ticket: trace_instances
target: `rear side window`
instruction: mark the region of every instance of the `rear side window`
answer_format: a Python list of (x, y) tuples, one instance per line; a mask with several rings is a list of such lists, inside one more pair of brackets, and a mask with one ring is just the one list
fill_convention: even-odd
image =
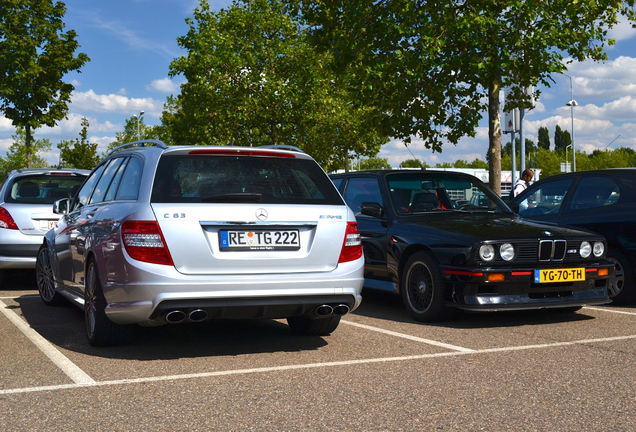
[(132, 157), (126, 165), (117, 194), (116, 199), (121, 200), (136, 200), (138, 197), (141, 180), (142, 168), (142, 164), (139, 159)]
[(303, 159), (253, 156), (219, 155), (164, 155), (160, 160), (153, 185), (152, 202), (163, 203), (194, 203), (203, 202), (226, 203), (265, 203), (342, 205), (343, 201), (329, 178), (314, 161)]
[(607, 206), (616, 202), (620, 196), (620, 189), (617, 183), (612, 178), (601, 176), (590, 176), (586, 177), (582, 177), (577, 187), (569, 206), (568, 210), (580, 210), (589, 209)]
[(50, 204), (59, 199), (72, 197), (82, 184), (85, 178), (84, 176), (61, 175), (32, 175), (34, 176), (18, 177), (9, 189), (7, 198), (5, 197), (6, 202), (13, 203), (44, 204)]

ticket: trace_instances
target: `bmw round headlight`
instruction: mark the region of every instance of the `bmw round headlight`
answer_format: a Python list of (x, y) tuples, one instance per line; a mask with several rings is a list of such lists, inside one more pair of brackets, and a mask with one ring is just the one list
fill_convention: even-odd
[(500, 250), (500, 255), (502, 259), (506, 261), (510, 261), (514, 259), (515, 255), (515, 250), (513, 245), (509, 243), (505, 243), (501, 245)]
[(580, 246), (580, 253), (581, 257), (586, 258), (587, 258), (591, 255), (592, 251), (592, 247), (589, 242), (585, 241), (583, 241)]
[(595, 242), (593, 248), (593, 253), (595, 257), (600, 257), (603, 255), (605, 247), (603, 243), (604, 242)]
[(495, 247), (489, 244), (485, 244), (480, 247), (479, 252), (480, 258), (485, 261), (492, 261), (495, 257)]

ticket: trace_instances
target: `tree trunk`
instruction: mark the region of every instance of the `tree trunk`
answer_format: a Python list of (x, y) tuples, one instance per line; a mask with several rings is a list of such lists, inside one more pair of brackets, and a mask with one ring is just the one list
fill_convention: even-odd
[(25, 150), (26, 168), (31, 168), (32, 158), (31, 153), (32, 155), (32, 138), (31, 129), (30, 125), (26, 125), (25, 130)]
[(488, 133), (489, 141), (489, 187), (500, 196), (501, 194), (501, 143), (502, 139), (501, 128), (501, 117), (500, 110), (501, 106), (500, 95), (500, 81), (496, 79), (490, 84), (489, 91), (489, 107), (488, 111), (489, 129)]

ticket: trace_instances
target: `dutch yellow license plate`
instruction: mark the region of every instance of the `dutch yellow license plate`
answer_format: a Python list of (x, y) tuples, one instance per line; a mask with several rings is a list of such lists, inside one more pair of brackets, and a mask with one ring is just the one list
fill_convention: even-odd
[(565, 268), (563, 269), (547, 269), (535, 270), (534, 279), (534, 283), (547, 283), (564, 282), (585, 281), (585, 268)]

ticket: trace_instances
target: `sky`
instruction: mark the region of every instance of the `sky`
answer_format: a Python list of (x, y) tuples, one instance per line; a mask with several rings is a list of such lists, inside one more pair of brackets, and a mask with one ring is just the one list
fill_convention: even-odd
[[(199, 4), (199, 0), (113, 0), (105, 1), (65, 0), (67, 10), (64, 20), (67, 28), (78, 32), (79, 52), (85, 53), (92, 59), (77, 73), (71, 73), (65, 79), (75, 86), (67, 117), (52, 128), (44, 127), (34, 130), (35, 139), (49, 139), (53, 145), (46, 159), (51, 163), (57, 163), (60, 154), (56, 146), (62, 140), (78, 138), (83, 116), (89, 119), (89, 141), (98, 144), (98, 153), (102, 153), (115, 138), (115, 133), (123, 131), (126, 119), (143, 112), (143, 122), (148, 125), (159, 124), (163, 105), (169, 95), (178, 93), (183, 77), (168, 78), (169, 62), (187, 53), (178, 46), (177, 38), (186, 34), (189, 29), (185, 21)], [(526, 113), (523, 126), (526, 138), (537, 141), (537, 131), (542, 126), (548, 128), (552, 143), (556, 125), (572, 133), (572, 119), (576, 151), (586, 152), (623, 147), (636, 148), (636, 31), (624, 23), (611, 31), (610, 36), (617, 39), (617, 44), (606, 48), (610, 59), (604, 63), (586, 62), (569, 64), (567, 75), (552, 76), (555, 82), (550, 88), (540, 88), (541, 95), (534, 108)], [(488, 149), (487, 126), (485, 118), (475, 138), (464, 138), (456, 145), (446, 144), (440, 154), (426, 149), (422, 141), (415, 138), (408, 147), (396, 139), (384, 145), (379, 155), (395, 167), (402, 161), (415, 157), (431, 166), (460, 159), (471, 161), (477, 158), (484, 160)], [(10, 121), (0, 113), (0, 157), (4, 154), (13, 141), (15, 130)], [(231, 0), (209, 0), (212, 9), (218, 10), (231, 4)], [(572, 94), (578, 105), (572, 109), (566, 105)], [(510, 135), (503, 135), (504, 144), (510, 140)]]

